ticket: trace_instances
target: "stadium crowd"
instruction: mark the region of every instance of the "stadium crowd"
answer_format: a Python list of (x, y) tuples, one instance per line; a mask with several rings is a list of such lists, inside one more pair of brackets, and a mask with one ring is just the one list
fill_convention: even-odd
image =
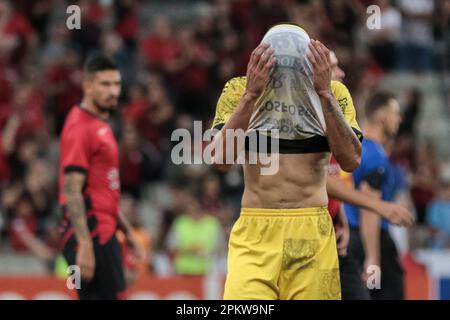
[[(210, 127), (217, 99), (226, 81), (235, 76), (244, 75), (249, 54), (271, 25), (287, 21), (301, 25), (313, 38), (320, 39), (335, 52), (346, 75), (344, 80), (354, 99), (360, 121), (364, 123), (363, 106), (367, 97), (387, 74), (398, 71), (415, 73), (440, 72), (449, 64), (450, 55), (440, 54), (434, 49), (447, 40), (450, 28), (450, 1), (416, 0), (338, 0), (328, 1), (262, 0), (166, 1), (190, 12), (190, 21), (182, 21), (169, 12), (144, 15), (149, 7), (163, 5), (163, 1), (126, 0), (106, 1), (0, 0), (0, 214), (1, 250), (34, 254), (52, 264), (57, 256), (59, 237), (58, 224), (61, 214), (57, 204), (58, 138), (68, 109), (80, 102), (83, 60), (92, 52), (101, 51), (112, 57), (120, 68), (123, 80), (121, 103), (112, 123), (120, 145), (120, 173), (123, 196), (122, 209), (132, 220), (148, 250), (146, 265), (137, 267), (129, 260), (130, 267), (146, 272), (154, 271), (153, 252), (162, 252), (174, 259), (173, 272), (199, 274), (209, 271), (212, 255), (225, 253), (227, 235), (237, 215), (242, 187), (242, 174), (239, 167), (223, 175), (204, 165), (174, 165), (171, 160), (171, 133), (177, 128), (193, 129), (193, 120), (202, 120), (203, 130)], [(406, 92), (394, 92), (405, 97), (403, 104), (403, 123), (391, 151), (391, 159), (399, 165), (404, 175), (406, 193), (417, 215), (418, 225), (427, 229), (426, 246), (450, 248), (450, 173), (435, 154), (433, 142), (417, 139), (416, 128), (424, 102), (421, 92), (412, 88)], [(158, 206), (156, 234), (145, 228), (142, 215), (156, 213), (138, 210), (152, 186), (165, 187), (171, 200)], [(81, 9), (81, 29), (69, 30), (66, 25), (65, 7), (77, 3)], [(366, 27), (367, 7), (375, 3), (381, 8), (381, 22), (384, 28), (371, 30)], [(204, 254), (199, 261), (185, 261), (176, 255), (187, 248)]]

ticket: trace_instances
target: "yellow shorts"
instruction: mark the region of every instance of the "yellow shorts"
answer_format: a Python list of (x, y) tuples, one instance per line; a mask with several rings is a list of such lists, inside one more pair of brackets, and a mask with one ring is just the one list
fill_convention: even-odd
[(234, 225), (230, 236), (228, 258), (228, 270), (224, 293), (224, 299), (244, 300), (287, 299), (303, 300), (307, 299), (318, 300), (341, 300), (341, 294), (338, 259), (334, 229), (331, 218), (326, 207), (318, 208), (286, 209), (266, 209), (242, 208), (240, 217)]

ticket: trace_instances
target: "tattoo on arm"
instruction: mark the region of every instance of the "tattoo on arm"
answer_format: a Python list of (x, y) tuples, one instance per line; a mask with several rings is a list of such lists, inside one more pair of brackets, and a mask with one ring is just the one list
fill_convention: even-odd
[(326, 103), (323, 109), (325, 117), (327, 119), (327, 115), (333, 119), (336, 127), (336, 131), (340, 133), (339, 137), (342, 139), (342, 143), (349, 143), (356, 149), (360, 147), (360, 143), (356, 135), (351, 128), (345, 119), (339, 106), (336, 100), (332, 98), (333, 99), (328, 99), (328, 103)]
[(81, 173), (74, 172), (66, 174), (64, 178), (64, 193), (66, 200), (66, 205), (68, 214), (71, 224), (75, 230), (75, 233), (78, 241), (83, 240), (91, 238), (90, 237), (89, 231), (87, 223), (86, 210), (83, 196), (82, 191), (85, 179), (85, 175)]
[(339, 106), (331, 92), (328, 97), (321, 97), (321, 102), (327, 128), (327, 139), (331, 150), (335, 155), (337, 160), (343, 159), (347, 159), (351, 157), (351, 155), (360, 157), (361, 153), (361, 144), (357, 137), (345, 119)]

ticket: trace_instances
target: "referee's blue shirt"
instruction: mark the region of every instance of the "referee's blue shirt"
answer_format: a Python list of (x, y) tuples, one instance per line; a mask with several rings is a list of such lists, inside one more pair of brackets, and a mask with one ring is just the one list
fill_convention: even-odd
[[(353, 183), (356, 189), (360, 189), (361, 182), (365, 181), (374, 189), (381, 191), (382, 200), (392, 201), (396, 192), (395, 190), (397, 185), (395, 175), (390, 172), (393, 167), (390, 164), (389, 159), (382, 146), (371, 139), (365, 138), (362, 143), (362, 149), (361, 164), (352, 174)], [(345, 203), (344, 207), (350, 227), (359, 228), (359, 208), (355, 206)], [(382, 218), (381, 223), (381, 228), (387, 231), (389, 223), (386, 219)]]

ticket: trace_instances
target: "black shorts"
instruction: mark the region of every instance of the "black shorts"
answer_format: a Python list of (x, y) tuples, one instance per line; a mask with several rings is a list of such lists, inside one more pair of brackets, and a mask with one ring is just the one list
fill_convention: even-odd
[[(93, 238), (94, 253), (96, 261), (94, 278), (89, 282), (81, 281), (81, 288), (77, 289), (80, 300), (94, 300), (101, 299), (112, 300), (123, 299), (125, 292), (125, 281), (122, 256), (120, 245), (114, 234), (104, 245), (100, 245), (97, 236)], [(77, 241), (74, 235), (67, 242), (63, 250), (63, 254), (69, 265), (75, 265)]]
[(380, 234), (381, 266), (381, 290), (372, 290), (370, 291), (372, 299), (377, 300), (403, 300), (405, 295), (404, 290), (404, 271), (397, 248), (393, 240), (388, 231), (381, 230)]
[(362, 270), (359, 265), (358, 261), (349, 253), (345, 257), (339, 256), (339, 266), (340, 274), (341, 290), (342, 300), (370, 300), (371, 298), (368, 289), (362, 279)]
[[(397, 249), (388, 231), (384, 230), (380, 230), (380, 249), (381, 255), (380, 259), (381, 269), (381, 288), (369, 290), (372, 300), (404, 300), (404, 271), (400, 261)], [(348, 250), (351, 256), (353, 256), (358, 262), (359, 267), (363, 268), (365, 256), (362, 241), (359, 230), (355, 228), (351, 228), (350, 239)]]

